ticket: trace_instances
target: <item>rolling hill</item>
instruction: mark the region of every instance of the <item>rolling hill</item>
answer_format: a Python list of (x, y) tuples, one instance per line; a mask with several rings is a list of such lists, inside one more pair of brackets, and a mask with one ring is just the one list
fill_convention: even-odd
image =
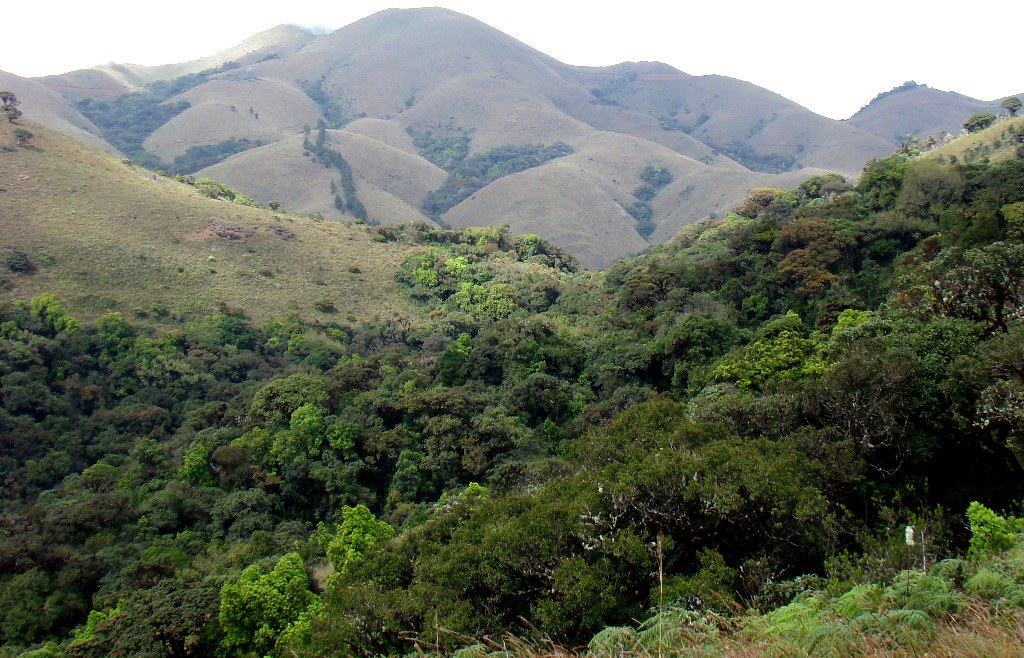
[(1002, 99), (991, 101), (983, 101), (953, 92), (939, 90), (912, 82), (908, 82), (901, 86), (881, 94), (851, 117), (850, 123), (893, 143), (897, 143), (908, 135), (917, 137), (938, 136), (945, 132), (957, 134), (961, 131), (961, 124), (969, 116), (977, 112), (990, 112), (997, 115), (1001, 112), (1000, 103)]
[(43, 124), (57, 131), (102, 150), (115, 151), (103, 138), (100, 129), (80, 113), (71, 103), (58, 93), (40, 82), (15, 75), (0, 70), (0, 88), (15, 93), (21, 103), (20, 108), (27, 118)]
[(92, 97), (114, 97), (139, 89), (152, 82), (171, 79), (219, 67), (228, 62), (234, 62), (243, 65), (286, 55), (295, 51), (316, 38), (314, 34), (303, 28), (291, 25), (280, 25), (252, 36), (240, 43), (209, 56), (187, 62), (154, 66), (113, 63), (66, 73), (40, 77), (38, 81), (74, 101)]
[[(32, 263), (28, 271), (3, 271), (2, 299), (24, 299), (43, 292), (56, 292), (65, 306), (84, 317), (95, 317), (111, 310), (135, 309), (138, 316), (158, 319), (164, 312), (180, 318), (218, 308), (243, 310), (256, 320), (295, 313), (322, 323), (384, 316), (402, 318), (417, 314), (398, 291), (393, 274), (410, 249), (409, 244), (375, 242), (366, 229), (337, 222), (321, 222), (206, 198), (195, 188), (132, 166), (33, 122), (21, 121), (35, 135), (24, 148), (12, 146), (12, 125), (0, 122), (0, 206), (3, 210), (0, 226), (0, 259), (20, 253)], [(330, 300), (333, 310), (323, 313), (319, 300)]]
[[(335, 194), (342, 177), (305, 151), (303, 131), (324, 125), (326, 145), (351, 167), (351, 187), (370, 224), (426, 219), (453, 226), (508, 223), (516, 230), (530, 230), (574, 251), (588, 267), (599, 268), (671, 238), (682, 226), (726, 211), (754, 186), (784, 187), (813, 174), (831, 170), (855, 177), (866, 160), (893, 151), (892, 124), (914, 113), (885, 97), (849, 121), (833, 121), (756, 85), (721, 76), (693, 76), (661, 63), (641, 62), (598, 68), (564, 64), (475, 19), (446, 9), (386, 10), (320, 37), (295, 26), (279, 26), (213, 56), (187, 63), (157, 67), (111, 65), (37, 80), (71, 100), (123, 152), (152, 166), (216, 178), (263, 202), (277, 201), (290, 211), (333, 219), (354, 218), (352, 209)], [(461, 165), (486, 159), (489, 149), (544, 148), (567, 144), (572, 154), (550, 161), (501, 166), (479, 186), (454, 195), (454, 206), (431, 211), (427, 199), (463, 186)], [(644, 207), (637, 207), (641, 172), (650, 167), (668, 169), (674, 181)]]

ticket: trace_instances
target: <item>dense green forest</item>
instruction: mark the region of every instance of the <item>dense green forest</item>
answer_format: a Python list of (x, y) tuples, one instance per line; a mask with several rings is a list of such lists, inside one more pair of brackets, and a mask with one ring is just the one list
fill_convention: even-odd
[(756, 189), (734, 214), (686, 228), (672, 241), (600, 274), (579, 271), (572, 257), (535, 236), (513, 236), (503, 229), (436, 230), (423, 225), (376, 227), (376, 239), (415, 245), (396, 280), (427, 313), (427, 322), (308, 325), (295, 316), (254, 326), (238, 313), (187, 318), (75, 320), (51, 294), (0, 308), (0, 488), (0, 656), (372, 656), (440, 652), (482, 657), (505, 647), (528, 655), (582, 646), (596, 656), (625, 651), (729, 654), (732, 646), (762, 642), (780, 655), (854, 653), (864, 646), (920, 647), (937, 640), (951, 613), (999, 628), (999, 620), (1024, 610), (1019, 510), (1024, 494), (1024, 159), (956, 166), (895, 154), (869, 164), (855, 186), (836, 176), (815, 177), (792, 190)]

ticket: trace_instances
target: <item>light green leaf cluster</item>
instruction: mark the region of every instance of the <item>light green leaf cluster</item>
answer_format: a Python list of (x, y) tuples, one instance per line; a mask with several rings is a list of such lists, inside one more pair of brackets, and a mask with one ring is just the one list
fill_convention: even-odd
[(420, 259), (418, 265), (411, 273), (416, 284), (432, 287), (437, 286), (439, 282), (439, 275), (435, 267), (438, 261), (438, 257), (437, 252), (433, 249), (429, 249)]
[(500, 319), (509, 316), (516, 310), (517, 306), (511, 294), (511, 287), (505, 284), (499, 284), (484, 286), (471, 283), (462, 283), (456, 293), (452, 296), (452, 300), (456, 307), (475, 316), (493, 319)]
[(386, 523), (377, 520), (365, 505), (360, 504), (355, 507), (345, 507), (342, 514), (343, 519), (336, 529), (336, 534), (327, 547), (327, 555), (338, 572), (344, 572), (357, 561), (371, 548), (379, 543), (390, 540), (394, 535), (394, 529)]
[(79, 327), (78, 321), (69, 314), (59, 303), (54, 294), (46, 293), (33, 298), (30, 303), (30, 312), (32, 317), (37, 319), (48, 328), (56, 333), (62, 332), (68, 334), (74, 333)]
[(715, 379), (719, 381), (734, 381), (740, 388), (761, 390), (767, 383), (789, 379), (797, 379), (805, 374), (802, 366), (813, 350), (814, 345), (812, 341), (791, 330), (783, 330), (770, 339), (758, 341), (746, 347), (738, 358), (719, 365), (714, 372)]
[(971, 531), (971, 536), (969, 550), (969, 556), (973, 558), (979, 558), (995, 552), (1008, 550), (1014, 546), (1016, 534), (1024, 531), (1024, 521), (1014, 517), (1004, 518), (975, 500), (968, 506), (967, 515)]
[(296, 552), (281, 557), (270, 573), (264, 573), (255, 565), (246, 568), (236, 580), (226, 583), (221, 590), (221, 600), (219, 617), (223, 634), (222, 647), (229, 656), (250, 654), (264, 655), (273, 649), (279, 637), (306, 612), (316, 597), (309, 589), (309, 583), (302, 560)]
[(208, 448), (201, 443), (196, 443), (184, 453), (183, 462), (177, 472), (177, 479), (198, 486), (212, 486), (216, 483), (209, 467), (209, 461), (210, 453)]

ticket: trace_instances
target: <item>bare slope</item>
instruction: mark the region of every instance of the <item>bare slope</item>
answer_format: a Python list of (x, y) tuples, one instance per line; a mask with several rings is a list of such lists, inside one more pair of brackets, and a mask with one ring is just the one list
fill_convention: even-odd
[[(24, 298), (43, 292), (54, 292), (75, 312), (91, 317), (111, 310), (151, 309), (157, 302), (180, 314), (225, 306), (244, 310), (257, 319), (297, 312), (308, 318), (324, 321), (412, 314), (394, 284), (394, 271), (405, 255), (403, 246), (372, 241), (363, 229), (334, 222), (319, 223), (201, 197), (193, 188), (123, 165), (119, 160), (26, 120), (25, 124), (35, 135), (29, 148), (17, 148), (0, 156), (0, 241), (4, 258), (16, 249), (28, 255), (39, 269), (32, 274), (3, 273), (2, 298)], [(314, 308), (317, 300), (329, 300), (338, 308), (337, 314), (323, 314)], [(0, 145), (10, 145), (12, 125), (0, 124)]]
[(882, 94), (851, 117), (849, 122), (875, 134), (893, 144), (897, 144), (909, 134), (922, 138), (932, 135), (937, 136), (944, 132), (960, 133), (962, 122), (973, 113), (984, 112), (1000, 113), (1000, 101), (983, 101), (953, 92), (943, 91), (923, 85), (910, 86), (916, 83), (907, 83), (906, 88), (901, 88)]
[(317, 37), (305, 29), (291, 25), (280, 25), (250, 37), (236, 45), (209, 56), (186, 62), (154, 66), (131, 64), (108, 64), (61, 74), (41, 77), (35, 80), (74, 101), (89, 97), (110, 97), (137, 90), (147, 84), (219, 67), (227, 62), (235, 62), (244, 66), (250, 65), (269, 58), (286, 57)]
[(266, 142), (271, 142), (299, 134), (304, 125), (315, 126), (320, 116), (317, 105), (296, 86), (279, 80), (242, 76), (232, 79), (215, 79), (172, 98), (165, 102), (188, 101), (191, 106), (152, 133), (144, 142), (145, 149), (168, 162), (181, 155), (191, 146), (216, 144), (231, 138), (244, 138)]
[(38, 82), (9, 73), (0, 70), (0, 89), (14, 92), (20, 102), (19, 108), (26, 118), (46, 125), (57, 131), (100, 149), (110, 151), (115, 151), (100, 135), (100, 131), (62, 96)]
[[(750, 186), (795, 180), (822, 168), (855, 175), (866, 160), (892, 150), (891, 143), (851, 123), (830, 120), (755, 85), (719, 76), (695, 77), (660, 63), (627, 63), (599, 69), (566, 65), (473, 18), (444, 9), (385, 10), (320, 38), (289, 27), (270, 31), (228, 52), (173, 67), (112, 66), (104, 70), (111, 86), (127, 89), (154, 79), (215, 67), (232, 58), (243, 66), (214, 74), (202, 84), (166, 102), (186, 100), (192, 105), (150, 134), (143, 147), (168, 162), (189, 148), (243, 138), (268, 142), (267, 146), (237, 154), (203, 172), (263, 201), (277, 200), (291, 211), (341, 218), (328, 185), (338, 178), (301, 155), (302, 125), (314, 127), (320, 119), (345, 130), (330, 133), (354, 168), (356, 189), (372, 220), (390, 222), (423, 219), (420, 208), (426, 194), (442, 185), (446, 175), (421, 157), (405, 130), (414, 125), (446, 126), (466, 131), (471, 155), (499, 146), (566, 142), (578, 155), (495, 182), (450, 211), (445, 220), (455, 225), (509, 223), (517, 230), (530, 230), (576, 251), (586, 263), (597, 267), (671, 237), (683, 224), (721, 211), (742, 197)], [(678, 179), (655, 200), (654, 231), (645, 240), (627, 213), (642, 168), (669, 165)]]
[(858, 172), (866, 160), (891, 151), (891, 144), (857, 127), (821, 116), (773, 92), (743, 81), (718, 75), (690, 76), (663, 63), (627, 63), (605, 68), (569, 67), (568, 73), (587, 85), (605, 108), (625, 109), (643, 115), (669, 134), (691, 136), (720, 151), (724, 151), (750, 168), (771, 169), (810, 167), (821, 167), (852, 174)]
[(34, 80), (58, 93), (73, 102), (89, 97), (96, 98), (111, 98), (135, 91), (137, 87), (130, 81), (125, 73), (112, 66), (98, 66), (93, 68), (73, 71), (67, 73), (34, 78)]
[[(208, 176), (247, 193), (264, 202), (275, 200), (290, 211), (305, 214), (317, 212), (328, 218), (341, 219), (346, 216), (335, 208), (331, 182), (339, 189), (341, 185), (339, 172), (325, 168), (303, 152), (301, 135), (263, 147), (244, 152), (202, 171), (197, 175)], [(442, 184), (448, 175), (425, 159), (363, 135), (345, 130), (328, 132), (328, 146), (342, 154), (352, 167), (360, 200), (366, 207), (372, 221), (386, 224), (428, 220), (418, 208), (427, 194)]]
[(299, 26), (283, 24), (256, 34), (235, 45), (209, 56), (181, 63), (153, 66), (130, 64), (121, 65), (137, 86), (160, 80), (170, 79), (185, 75), (219, 67), (228, 62), (235, 62), (245, 67), (262, 61), (288, 56), (317, 38), (312, 32)]
[[(787, 187), (821, 171), (808, 169), (783, 175), (759, 174), (741, 168), (731, 169), (710, 166), (648, 141), (623, 134), (596, 132), (572, 155), (554, 160), (540, 167), (500, 179), (485, 187), (444, 215), (441, 219), (454, 227), (508, 224), (516, 233), (540, 233), (556, 244), (570, 250), (586, 267), (603, 269), (618, 259), (645, 250), (650, 244), (667, 241), (684, 226), (722, 211), (736, 204), (750, 188), (764, 185)], [(676, 179), (654, 198), (654, 231), (649, 241), (638, 233), (637, 223), (625, 210), (636, 200), (631, 193), (642, 183), (640, 175), (646, 166), (665, 167)]]

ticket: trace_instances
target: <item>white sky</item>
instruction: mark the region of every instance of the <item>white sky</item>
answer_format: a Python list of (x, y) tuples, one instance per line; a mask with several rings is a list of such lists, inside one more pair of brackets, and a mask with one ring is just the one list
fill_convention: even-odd
[[(909, 80), (987, 100), (1024, 92), (1024, 61), (1019, 29), (1024, 22), (1024, 0), (949, 3), (943, 0), (864, 0), (842, 3), (825, 1), (635, 0), (614, 3), (520, 0), (440, 0), (441, 6), (469, 14), (566, 63), (584, 65), (607, 65), (628, 60), (660, 60), (691, 74), (722, 74), (754, 82), (832, 118), (847, 118), (876, 94)], [(82, 2), (42, 0), (30, 4), (32, 17), (48, 18), (50, 22), (21, 21), (17, 29), (5, 29), (0, 68), (25, 77), (57, 73), (113, 61), (152, 64), (185, 61), (215, 52), (281, 22), (336, 29), (386, 7), (423, 7), (423, 2), (361, 0), (264, 2), (260, 0), (210, 0), (200, 3), (144, 2), (121, 0)]]

